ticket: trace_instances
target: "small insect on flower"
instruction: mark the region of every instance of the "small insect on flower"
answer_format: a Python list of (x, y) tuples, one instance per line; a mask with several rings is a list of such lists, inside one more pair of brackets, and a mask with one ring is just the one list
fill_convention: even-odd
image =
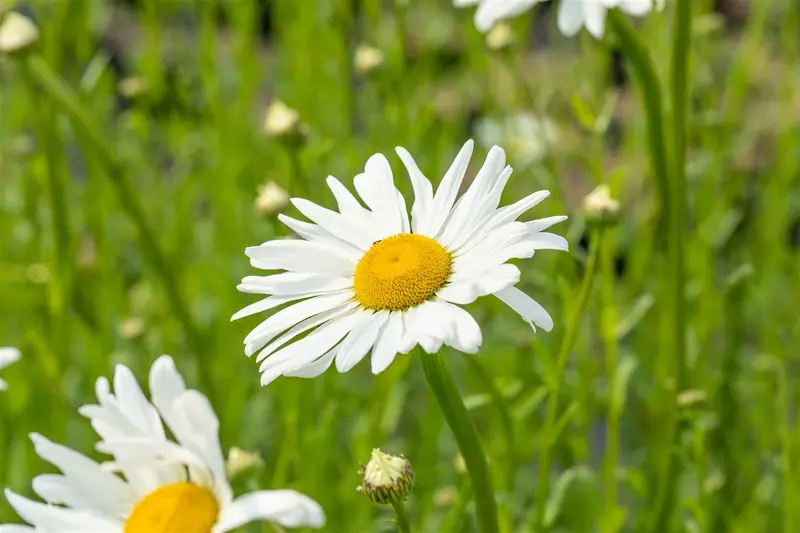
[(304, 240), (275, 240), (245, 249), (253, 268), (286, 272), (243, 278), (239, 291), (269, 296), (235, 313), (233, 320), (284, 306), (252, 330), (244, 339), (246, 355), (257, 354), (264, 386), (280, 376), (316, 377), (333, 365), (341, 372), (347, 372), (371, 352), (371, 370), (376, 374), (385, 370), (399, 354), (408, 354), (417, 344), (428, 353), (436, 353), (444, 344), (466, 353), (476, 353), (482, 342), (482, 331), (474, 318), (461, 307), (489, 294), (496, 296), (529, 323), (550, 331), (554, 321), (542, 306), (514, 286), (520, 281), (520, 269), (507, 261), (532, 257), (537, 250), (568, 250), (567, 240), (544, 230), (567, 218), (561, 215), (522, 223), (516, 219), (550, 195), (547, 191), (537, 191), (509, 206), (499, 207), (501, 196), (512, 173), (503, 150), (495, 145), (468, 190), (458, 197), (473, 150), (472, 140), (463, 146), (435, 192), (407, 150), (396, 148), (409, 174), (415, 195), (409, 218), (405, 198), (395, 186), (389, 161), (380, 153), (368, 159), (363, 173), (356, 176), (353, 183), (366, 208), (333, 176), (326, 181), (339, 207), (338, 213), (301, 198), (291, 199), (294, 206), (314, 224), (280, 214), (278, 218)]
[[(324, 513), (316, 502), (293, 490), (257, 491), (234, 499), (227, 476), (219, 439), (219, 421), (207, 398), (196, 390), (187, 389), (171, 358), (162, 355), (153, 365), (150, 374), (151, 403), (145, 396), (131, 371), (125, 366), (118, 366), (113, 380), (114, 392), (106, 378), (100, 378), (96, 385), (98, 404), (80, 407), (80, 413), (89, 419), (102, 439), (95, 448), (114, 457), (112, 462), (102, 465), (72, 449), (52, 442), (37, 433), (31, 435), (37, 455), (61, 470), (61, 474), (44, 474), (33, 479), (33, 489), (47, 504), (39, 503), (6, 490), (6, 498), (22, 519), (32, 526), (0, 525), (1, 532), (91, 533), (225, 533), (253, 521), (269, 521), (288, 527), (321, 527), (325, 521)], [(164, 425), (169, 429), (175, 440), (167, 436)]]

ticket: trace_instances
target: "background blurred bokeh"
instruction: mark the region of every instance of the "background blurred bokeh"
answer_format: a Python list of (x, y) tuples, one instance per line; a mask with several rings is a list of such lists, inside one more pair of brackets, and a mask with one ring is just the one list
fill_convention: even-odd
[[(191, 384), (208, 395), (220, 415), (223, 444), (260, 452), (265, 465), (237, 479), (239, 488), (295, 487), (318, 500), (328, 512), (330, 532), (393, 531), (390, 510), (376, 507), (355, 491), (358, 468), (374, 446), (409, 457), (418, 476), (409, 507), (415, 531), (473, 532), (467, 478), (458, 464), (456, 445), (429, 395), (418, 365), (405, 356), (377, 378), (365, 363), (343, 376), (332, 370), (315, 381), (285, 378), (260, 389), (256, 363), (244, 356), (241, 340), (258, 319), (230, 323), (229, 316), (255, 298), (235, 291), (241, 277), (252, 274), (243, 248), (289, 233), (276, 221), (276, 211), (293, 212), (277, 188), (333, 206), (323, 181), (330, 173), (348, 184), (375, 151), (388, 155), (402, 191), (412, 191), (393, 148), (405, 145), (435, 184), (468, 137), (478, 142), (471, 177), (492, 143), (503, 146), (515, 171), (503, 201), (510, 202), (540, 188), (553, 192), (533, 216), (571, 215), (556, 231), (569, 238), (571, 253), (544, 252), (523, 264), (523, 288), (554, 314), (555, 330), (535, 334), (513, 313), (491, 297), (470, 306), (484, 330), (484, 348), (475, 356), (449, 355), (490, 457), (503, 515), (522, 531), (533, 509), (538, 437), (544, 414), (544, 376), (550, 371), (577, 295), (590, 241), (580, 202), (597, 184), (607, 183), (622, 206), (618, 224), (605, 232), (600, 270), (564, 379), (548, 522), (556, 532), (591, 532), (609, 516), (603, 467), (609, 401), (621, 402), (620, 465), (616, 473), (625, 532), (645, 532), (663, 445), (663, 387), (670, 365), (660, 358), (659, 290), (664, 282), (664, 247), (639, 95), (612, 37), (566, 39), (555, 29), (555, 9), (547, 3), (486, 36), (475, 31), (471, 10), (456, 10), (447, 0), (128, 0), (38, 0), (20, 5), (41, 27), (40, 54), (75, 92), (123, 167), (110, 174), (94, 146), (47, 96), (27, 80), (15, 59), (0, 57), (0, 345), (19, 346), (24, 360), (3, 371), (10, 390), (0, 394), (0, 484), (30, 496), (30, 479), (49, 467), (36, 457), (27, 436), (32, 430), (91, 454), (95, 434), (75, 409), (93, 401), (94, 380), (124, 362), (143, 380), (154, 358), (171, 353)], [(800, 525), (800, 429), (796, 420), (800, 319), (800, 5), (794, 0), (696, 0), (691, 66), (691, 131), (688, 158), (690, 210), (686, 225), (690, 385), (681, 397), (680, 477), (676, 532), (794, 532)], [(635, 22), (664, 78), (669, 64), (669, 7)], [(158, 265), (132, 213), (139, 208), (167, 262)], [(607, 346), (618, 346), (618, 369), (606, 368)], [(1, 501), (0, 524), (18, 519)], [(606, 386), (610, 370), (620, 376), (613, 391)], [(120, 174), (132, 187), (119, 195)], [(244, 531), (274, 531), (260, 524)], [(279, 100), (296, 112), (272, 107)]]

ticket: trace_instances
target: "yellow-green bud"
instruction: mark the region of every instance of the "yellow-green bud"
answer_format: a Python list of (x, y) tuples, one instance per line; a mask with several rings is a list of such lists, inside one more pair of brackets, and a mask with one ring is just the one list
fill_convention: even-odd
[(597, 187), (585, 197), (582, 203), (582, 209), (586, 216), (588, 221), (595, 223), (606, 224), (612, 224), (616, 222), (620, 209), (620, 203), (615, 199), (611, 197), (609, 186), (604, 184)]
[(38, 41), (40, 35), (39, 30), (35, 24), (27, 17), (15, 11), (10, 11), (4, 15), (0, 21), (0, 53), (11, 54), (23, 51), (33, 45)]
[(376, 448), (372, 452), (370, 461), (358, 471), (364, 481), (357, 489), (365, 493), (373, 502), (381, 504), (390, 504), (405, 500), (412, 490), (414, 479), (414, 473), (410, 462), (403, 455), (395, 456), (387, 454)]

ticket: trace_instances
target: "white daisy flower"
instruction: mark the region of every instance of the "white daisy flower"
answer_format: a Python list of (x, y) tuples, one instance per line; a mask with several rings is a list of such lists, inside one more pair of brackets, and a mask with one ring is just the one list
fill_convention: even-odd
[(558, 15), (558, 25), (560, 32), (567, 36), (575, 36), (583, 26), (597, 39), (601, 39), (604, 34), (607, 10), (615, 7), (630, 15), (641, 16), (652, 10), (655, 4), (660, 10), (663, 6), (663, 0), (561, 0)]
[[(187, 390), (170, 357), (164, 356), (155, 361), (150, 374), (151, 404), (144, 395), (131, 371), (125, 366), (118, 366), (114, 378), (114, 393), (105, 377), (98, 379), (96, 389), (99, 405), (88, 405), (80, 409), (103, 439), (97, 446), (98, 451), (113, 454), (115, 462), (102, 465), (72, 449), (52, 442), (37, 433), (31, 435), (37, 454), (60, 470), (62, 474), (43, 474), (33, 479), (33, 490), (46, 504), (30, 500), (7, 490), (5, 494), (12, 507), (30, 526), (0, 525), (0, 533), (214, 533), (224, 533), (255, 520), (275, 522), (287, 527), (321, 527), (325, 520), (322, 508), (310, 498), (291, 490), (259, 491), (234, 499), (225, 472), (225, 464), (218, 437), (219, 422), (207, 398), (196, 390)], [(167, 438), (162, 420), (176, 439)]]
[(475, 23), (478, 30), (484, 33), (489, 31), (497, 22), (515, 17), (523, 13), (542, 0), (453, 0), (454, 7), (459, 7), (478, 6), (475, 15)]
[[(19, 360), (20, 356), (20, 352), (16, 348), (8, 347), (0, 347), (0, 370), (10, 365)], [(0, 378), (0, 391), (7, 389), (7, 384), (4, 380)]]
[(398, 353), (408, 354), (418, 343), (427, 353), (435, 353), (445, 344), (463, 352), (476, 353), (482, 342), (481, 329), (473, 317), (460, 306), (492, 293), (529, 323), (550, 331), (554, 322), (542, 306), (515, 287), (521, 277), (519, 267), (506, 263), (513, 258), (531, 258), (537, 249), (568, 250), (565, 238), (543, 231), (566, 217), (558, 216), (521, 223), (515, 220), (550, 194), (540, 190), (513, 204), (498, 209), (501, 195), (513, 170), (505, 165), (505, 152), (493, 146), (483, 166), (466, 193), (457, 198), (473, 149), (473, 141), (466, 142), (435, 192), (406, 149), (396, 149), (408, 171), (415, 194), (410, 220), (404, 198), (395, 186), (389, 161), (379, 153), (368, 160), (364, 172), (354, 178), (354, 185), (366, 208), (333, 176), (326, 181), (338, 204), (339, 213), (300, 198), (291, 201), (315, 225), (279, 214), (279, 219), (304, 240), (274, 240), (245, 250), (254, 268), (287, 272), (244, 278), (238, 289), (243, 292), (270, 295), (234, 314), (234, 320), (291, 303), (262, 322), (244, 339), (247, 356), (258, 352), (263, 385), (281, 376), (316, 377), (335, 361), (337, 371), (347, 372), (371, 351), (371, 369), (376, 375), (387, 368)]
[[(607, 10), (615, 7), (630, 15), (641, 16), (652, 10), (655, 4), (659, 9), (663, 7), (665, 0), (561, 0), (558, 13), (558, 25), (560, 32), (567, 36), (574, 36), (584, 27), (597, 39), (603, 38)], [(454, 6), (459, 7), (478, 5), (475, 15), (475, 24), (479, 31), (486, 32), (501, 20), (512, 18), (521, 14), (542, 0), (454, 0)]]

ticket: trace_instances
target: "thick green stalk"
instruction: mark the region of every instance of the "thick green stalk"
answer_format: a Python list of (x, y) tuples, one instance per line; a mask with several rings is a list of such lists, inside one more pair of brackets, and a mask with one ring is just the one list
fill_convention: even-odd
[[(688, 64), (691, 41), (691, 0), (677, 0), (673, 40), (672, 72), (671, 76), (673, 153), (670, 212), (668, 219), (668, 251), (669, 291), (671, 295), (671, 318), (674, 384), (673, 396), (685, 388), (687, 374), (686, 349), (684, 248), (687, 208), (686, 175), (686, 143), (688, 104)], [(672, 444), (669, 453), (665, 454), (656, 500), (654, 529), (658, 531), (669, 531), (675, 507), (680, 471), (676, 452), (680, 437), (678, 429), (679, 416), (677, 403), (672, 399), (670, 406), (667, 437)]]
[(408, 514), (405, 505), (403, 501), (393, 502), (392, 505), (395, 511), (396, 517), (396, 522), (400, 533), (410, 533), (411, 529)]
[(114, 149), (94, 126), (89, 113), (83, 106), (74, 93), (52, 70), (40, 56), (31, 55), (25, 58), (27, 68), (31, 76), (70, 119), (80, 131), (82, 137), (92, 149), (92, 154), (105, 169), (117, 193), (123, 209), (136, 226), (144, 254), (162, 282), (170, 305), (177, 318), (183, 327), (192, 349), (199, 354), (205, 351), (204, 344), (192, 321), (189, 309), (179, 289), (179, 285), (165, 255), (148, 223), (144, 209), (134, 188), (128, 178), (124, 163), (119, 158)]
[(548, 377), (550, 393), (548, 397), (546, 419), (541, 433), (538, 468), (539, 472), (536, 494), (533, 531), (544, 529), (543, 521), (545, 514), (545, 506), (548, 499), (551, 464), (551, 450), (557, 439), (558, 406), (560, 389), (570, 351), (576, 339), (582, 316), (587, 304), (595, 276), (602, 236), (602, 230), (593, 231), (590, 244), (589, 257), (584, 272), (577, 300), (563, 337), (557, 357), (554, 374)]
[(623, 52), (633, 68), (634, 74), (639, 81), (647, 120), (648, 141), (652, 173), (655, 179), (661, 202), (662, 215), (667, 215), (670, 211), (670, 195), (667, 148), (663, 115), (663, 101), (661, 85), (652, 60), (644, 46), (639, 39), (635, 31), (622, 13), (615, 9), (610, 12), (608, 18), (608, 25), (618, 38)]
[(478, 528), (481, 533), (498, 533), (497, 508), (487, 463), (476, 428), (463, 402), (455, 382), (444, 358), (439, 354), (426, 354), (418, 350), (417, 357), (423, 369), (429, 387), (437, 401), (448, 425), (453, 433), (471, 479), (475, 500)]

